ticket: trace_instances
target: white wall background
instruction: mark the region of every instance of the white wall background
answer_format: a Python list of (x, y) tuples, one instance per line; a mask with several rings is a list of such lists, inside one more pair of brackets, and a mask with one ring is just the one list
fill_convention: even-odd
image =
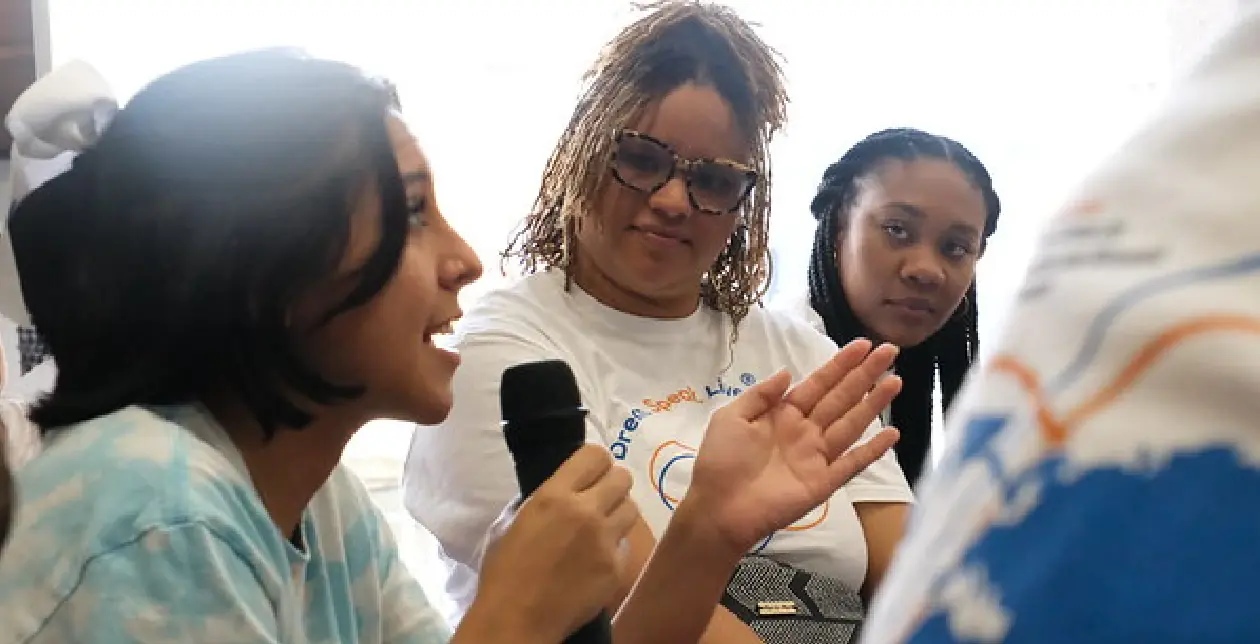
[[(858, 138), (879, 128), (910, 125), (947, 134), (964, 142), (989, 166), (1005, 205), (999, 231), (981, 265), (982, 331), (991, 340), (1019, 283), (1038, 229), (1074, 184), (1147, 115), (1171, 77), (1235, 9), (1237, 0), (834, 0), (730, 0), (746, 16), (764, 24), (761, 34), (784, 54), (793, 99), (790, 130), (774, 146), (774, 247), (779, 260), (776, 291), (803, 290), (813, 222), (806, 208), (822, 170)], [(399, 85), (406, 110), (437, 170), (439, 195), (448, 214), (490, 266), (535, 192), (541, 168), (572, 107), (579, 77), (602, 43), (628, 20), (628, 3), (621, 0), (355, 0), (220, 0), (216, 2), (145, 0), (36, 0), (37, 33), (47, 33), (48, 51), (41, 54), (41, 69), (78, 57), (95, 64), (126, 98), (155, 76), (192, 60), (252, 47), (298, 44), (317, 54), (349, 60), (390, 77)], [(382, 423), (360, 433), (346, 459), (374, 487), (405, 542), (409, 561), (433, 591), (438, 578), (429, 547), (398, 509), (396, 484), (411, 429)], [(492, 270), (467, 295), (470, 299), (505, 279)]]
[[(806, 207), (822, 169), (854, 141), (874, 129), (906, 124), (943, 132), (963, 141), (990, 167), (1006, 207), (999, 233), (981, 267), (985, 332), (998, 327), (1041, 220), (1085, 172), (1135, 125), (1154, 102), (1170, 74), (1234, 6), (1235, 0), (1041, 0), (1024, 4), (1002, 0), (888, 0), (884, 1), (736, 0), (730, 3), (763, 24), (762, 35), (785, 54), (793, 99), (790, 130), (775, 145), (774, 235), (780, 263), (775, 290), (801, 290), (812, 222)], [(162, 2), (158, 0), (57, 0), (50, 7), (51, 64), (82, 56), (103, 70), (125, 98), (158, 74), (191, 60), (250, 47), (290, 44), (360, 64), (393, 78), (439, 175), (440, 198), (480, 253), (492, 260), (533, 195), (542, 163), (571, 109), (578, 77), (600, 46), (629, 16), (628, 3), (618, 0), (474, 0), (458, 3), (427, 0)], [(469, 298), (501, 282), (491, 275), (469, 292)], [(485, 152), (496, 154), (495, 168), (486, 167)]]

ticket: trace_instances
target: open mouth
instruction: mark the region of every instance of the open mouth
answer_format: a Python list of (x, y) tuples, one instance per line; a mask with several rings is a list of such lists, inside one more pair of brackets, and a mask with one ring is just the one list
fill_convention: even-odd
[(426, 328), (424, 332), (424, 341), (429, 344), (434, 344), (437, 337), (443, 337), (443, 339), (448, 339), (444, 336), (451, 336), (454, 332), (454, 326), (460, 317), (454, 317), (439, 324)]

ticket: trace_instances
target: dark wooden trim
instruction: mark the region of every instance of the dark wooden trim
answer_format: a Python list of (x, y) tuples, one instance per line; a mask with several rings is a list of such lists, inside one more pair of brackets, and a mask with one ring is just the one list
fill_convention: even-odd
[[(32, 0), (0, 0), (0, 117), (7, 114), (14, 101), (37, 77)], [(7, 129), (0, 126), (0, 159), (8, 159), (12, 142)]]

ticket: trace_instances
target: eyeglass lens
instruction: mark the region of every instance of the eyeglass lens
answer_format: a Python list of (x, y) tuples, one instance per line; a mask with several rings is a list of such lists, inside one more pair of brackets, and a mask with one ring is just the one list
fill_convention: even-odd
[(739, 206), (748, 193), (752, 179), (748, 171), (716, 160), (699, 160), (694, 162), (678, 164), (678, 159), (670, 149), (653, 139), (626, 133), (618, 139), (613, 168), (616, 178), (629, 187), (647, 193), (654, 193), (668, 182), (681, 165), (693, 206), (703, 211), (720, 214), (731, 212)]

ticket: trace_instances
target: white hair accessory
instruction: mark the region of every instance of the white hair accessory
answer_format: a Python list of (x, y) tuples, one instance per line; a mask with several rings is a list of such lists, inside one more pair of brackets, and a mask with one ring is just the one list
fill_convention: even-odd
[[(45, 181), (69, 167), (69, 158), (95, 144), (119, 109), (118, 102), (107, 82), (95, 68), (83, 61), (73, 60), (59, 67), (35, 82), (17, 98), (5, 119), (5, 125), (14, 140), (11, 158), (11, 167), (15, 179), (13, 198), (15, 202)], [(56, 168), (46, 162), (59, 161)]]
[[(95, 68), (83, 61), (73, 60), (55, 69), (35, 82), (18, 97), (4, 120), (5, 126), (14, 139), (10, 160), (11, 204), (3, 204), (4, 229), (7, 234), (7, 221), (12, 205), (43, 183), (69, 168), (74, 156), (95, 144), (119, 109), (118, 102), (106, 80)], [(9, 237), (6, 233), (0, 243), (0, 314), (21, 325), (31, 323), (21, 292)]]

